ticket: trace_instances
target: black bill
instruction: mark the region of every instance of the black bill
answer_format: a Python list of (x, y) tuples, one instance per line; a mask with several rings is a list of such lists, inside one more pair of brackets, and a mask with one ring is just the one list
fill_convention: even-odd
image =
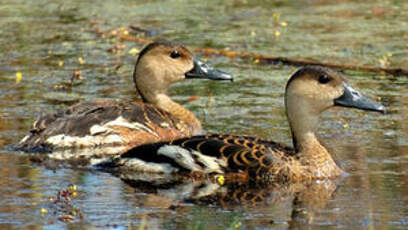
[(200, 60), (194, 58), (194, 66), (192, 70), (185, 74), (186, 78), (200, 78), (214, 80), (226, 80), (233, 81), (233, 78), (231, 74), (222, 71), (214, 68), (211, 66), (205, 63)]
[(338, 106), (348, 107), (355, 108), (363, 110), (376, 111), (384, 113), (386, 108), (382, 105), (366, 97), (346, 83), (344, 83), (344, 92), (342, 96), (337, 99), (334, 100), (335, 105)]

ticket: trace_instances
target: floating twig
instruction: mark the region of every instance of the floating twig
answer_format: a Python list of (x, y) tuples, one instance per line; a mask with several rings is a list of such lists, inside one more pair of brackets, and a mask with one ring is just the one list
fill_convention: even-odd
[(383, 72), (391, 75), (398, 76), (408, 76), (408, 70), (401, 68), (386, 68), (374, 66), (365, 66), (353, 65), (330, 63), (325, 63), (317, 61), (287, 58), (285, 57), (268, 56), (259, 54), (244, 52), (238, 52), (227, 50), (219, 50), (211, 48), (210, 49), (196, 48), (192, 48), (196, 52), (204, 53), (208, 55), (221, 55), (229, 57), (236, 57), (244, 59), (248, 59), (257, 60), (256, 62), (260, 64), (281, 64), (298, 66), (313, 65), (323, 66), (338, 69), (357, 70), (373, 72)]
[[(215, 55), (224, 56), (232, 58), (237, 58), (253, 60), (259, 64), (280, 64), (297, 66), (312, 65), (316, 65), (328, 67), (337, 69), (346, 70), (356, 70), (374, 72), (384, 73), (389, 74), (395, 76), (408, 76), (408, 69), (398, 68), (389, 68), (373, 66), (365, 66), (344, 64), (328, 63), (321, 62), (317, 61), (298, 59), (289, 58), (285, 57), (263, 55), (244, 51), (239, 52), (226, 49), (203, 48), (195, 47), (188, 47), (195, 52), (202, 53), (208, 55)], [(93, 31), (100, 35), (109, 34), (113, 35), (118, 36), (121, 40), (134, 42), (140, 44), (146, 44), (150, 43), (155, 40), (150, 38), (145, 37), (141, 37), (131, 36), (127, 31), (126, 33), (120, 32), (123, 28), (120, 29), (111, 30), (107, 32), (103, 32), (97, 29)]]

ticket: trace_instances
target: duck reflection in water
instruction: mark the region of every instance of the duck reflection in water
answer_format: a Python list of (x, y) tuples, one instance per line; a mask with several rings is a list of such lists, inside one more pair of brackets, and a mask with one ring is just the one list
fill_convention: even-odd
[(137, 200), (136, 206), (149, 209), (170, 209), (181, 213), (186, 208), (191, 208), (191, 204), (219, 207), (225, 210), (236, 211), (248, 211), (253, 214), (265, 215), (265, 209), (269, 210), (272, 207), (283, 208), (279, 213), (267, 211), (268, 215), (268, 223), (258, 223), (259, 219), (254, 218), (250, 218), (251, 225), (264, 227), (282, 219), (287, 220), (290, 229), (311, 229), (316, 212), (325, 207), (336, 191), (337, 185), (341, 182), (341, 178), (326, 180), (279, 184), (276, 183), (272, 184), (240, 182), (226, 179), (224, 184), (221, 184), (223, 177), (201, 179), (197, 179), (181, 177), (166, 177), (154, 176), (150, 174), (140, 174), (116, 173), (124, 182), (133, 188), (138, 199)]

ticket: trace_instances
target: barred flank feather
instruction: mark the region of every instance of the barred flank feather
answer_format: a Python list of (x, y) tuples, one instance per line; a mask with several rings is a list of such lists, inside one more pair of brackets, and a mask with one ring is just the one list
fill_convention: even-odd
[[(198, 172), (206, 174), (212, 173), (223, 174), (244, 172), (253, 178), (263, 176), (263, 174), (273, 174), (277, 173), (288, 164), (293, 164), (292, 157), (287, 156), (287, 152), (293, 154), (293, 150), (276, 143), (244, 136), (238, 136), (210, 134), (203, 136), (196, 136), (189, 138), (184, 138), (168, 142), (163, 142), (150, 145), (144, 145), (134, 148), (121, 156), (117, 166), (127, 168), (129, 159), (138, 159), (148, 163), (156, 163), (169, 164), (178, 169), (173, 171), (181, 171)], [(135, 170), (135, 168), (129, 168), (128, 169)]]

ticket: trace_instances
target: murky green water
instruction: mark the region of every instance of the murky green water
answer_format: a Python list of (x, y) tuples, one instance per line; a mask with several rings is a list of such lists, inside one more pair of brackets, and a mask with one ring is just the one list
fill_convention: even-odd
[[(134, 97), (131, 75), (136, 57), (128, 53), (134, 47), (140, 49), (142, 45), (123, 41), (125, 46), (116, 53), (109, 52), (119, 41), (114, 38), (103, 39), (91, 31), (96, 29), (109, 30), (122, 26), (137, 25), (152, 31), (156, 37), (174, 40), (198, 47), (227, 48), (238, 51), (247, 51), (271, 55), (347, 64), (408, 67), (408, 3), (404, 1), (285, 1), (103, 1), (29, 1), (3, 0), (0, 7), (0, 229), (55, 229), (124, 228), (145, 229), (295, 229), (407, 229), (408, 222), (408, 78), (391, 76), (375, 73), (345, 71), (351, 83), (373, 97), (380, 97), (390, 112), (384, 115), (348, 110), (336, 110), (325, 113), (320, 129), (322, 139), (349, 174), (337, 186), (323, 182), (304, 188), (294, 186), (282, 188), (215, 188), (210, 199), (192, 199), (193, 195), (210, 185), (193, 185), (189, 183), (165, 189), (146, 191), (109, 174), (94, 170), (76, 169), (72, 165), (60, 166), (33, 163), (23, 154), (7, 151), (6, 146), (19, 141), (37, 116), (79, 101), (99, 98), (126, 99)], [(260, 66), (251, 61), (214, 56), (208, 58), (212, 64), (235, 74), (237, 79), (233, 84), (204, 81), (188, 81), (174, 86), (171, 91), (172, 96), (195, 112), (209, 131), (253, 135), (290, 144), (289, 130), (284, 116), (282, 96), (286, 80), (296, 68), (288, 66)], [(71, 183), (78, 186), (77, 196), (70, 203), (83, 216), (67, 223), (57, 219), (67, 213), (50, 200), (59, 190), (67, 188)], [(53, 94), (59, 86), (69, 82), (73, 71), (79, 69), (83, 77), (74, 87), (58, 97)], [(22, 72), (21, 82), (16, 84), (16, 72)], [(189, 103), (190, 95), (198, 95), (200, 99)], [(80, 56), (86, 63), (79, 65)]]

